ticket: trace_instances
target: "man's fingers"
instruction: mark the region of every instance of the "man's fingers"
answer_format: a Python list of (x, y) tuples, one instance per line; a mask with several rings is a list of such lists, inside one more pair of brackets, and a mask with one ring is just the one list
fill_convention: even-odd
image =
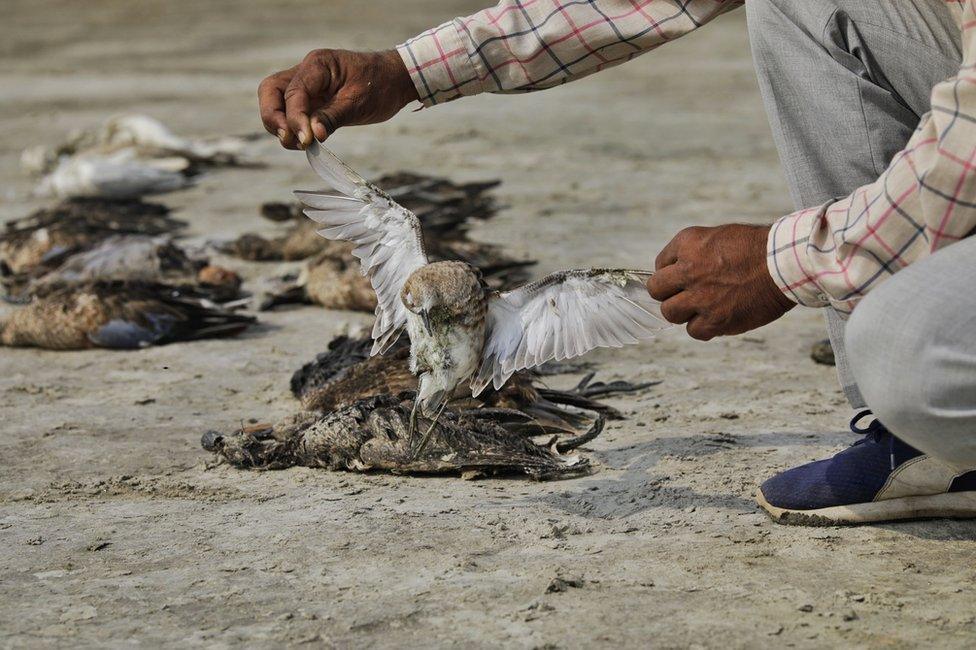
[(647, 284), (648, 291), (652, 298), (662, 302), (667, 300), (684, 289), (684, 279), (682, 270), (676, 265), (672, 264), (657, 271), (648, 279)]
[(697, 316), (697, 308), (688, 292), (683, 292), (665, 301), (661, 305), (661, 313), (667, 321), (676, 324), (682, 324), (690, 321)]
[(285, 103), (283, 93), (285, 85), (283, 81), (273, 77), (268, 77), (259, 85), (258, 94), (261, 119), (266, 130), (280, 139), (283, 132), (287, 132), (288, 126), (285, 113)]
[(277, 137), (286, 148), (297, 148), (294, 134), (290, 131), (287, 121), (284, 92), (297, 70), (297, 65), (269, 76), (264, 79), (259, 86), (258, 93), (260, 116), (266, 130)]
[(329, 115), (322, 111), (318, 111), (311, 117), (311, 128), (313, 136), (317, 141), (322, 142), (326, 140), (337, 128)]
[(320, 66), (310, 66), (302, 65), (284, 91), (285, 108), (288, 128), (297, 136), (300, 145), (304, 148), (311, 143), (313, 137), (310, 116), (314, 102), (320, 101), (324, 98), (319, 97), (327, 86), (325, 76), (326, 74)]
[(284, 95), (286, 106), (286, 116), (288, 129), (297, 136), (300, 145), (304, 148), (311, 140), (311, 127), (308, 113), (311, 99), (303, 80), (300, 76), (296, 76), (291, 82), (285, 91)]
[(673, 238), (658, 254), (655, 260), (655, 270), (658, 271), (670, 265), (674, 264), (677, 260), (677, 246)]
[(345, 124), (345, 116), (346, 112), (341, 104), (337, 102), (333, 102), (332, 104), (316, 111), (312, 118), (312, 128), (315, 138), (321, 142), (327, 138), (339, 128)]
[(314, 135), (319, 141), (323, 141), (338, 129), (351, 123), (353, 114), (357, 104), (355, 100), (344, 95), (340, 92), (329, 104), (316, 111), (311, 120)]
[(686, 328), (687, 332), (691, 338), (702, 341), (708, 341), (717, 336), (717, 332), (715, 328), (706, 318), (701, 315), (697, 315), (689, 320)]

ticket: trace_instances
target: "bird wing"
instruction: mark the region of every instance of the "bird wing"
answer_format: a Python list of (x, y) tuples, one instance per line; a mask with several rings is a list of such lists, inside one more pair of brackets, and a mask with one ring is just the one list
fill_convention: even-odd
[(488, 330), (481, 366), (470, 382), (475, 397), (490, 383), (498, 390), (515, 371), (537, 366), (551, 360), (559, 361), (579, 356), (597, 347), (619, 347), (648, 339), (669, 325), (660, 314), (659, 303), (650, 297), (645, 285), (652, 273), (644, 271), (611, 269), (587, 269), (557, 272), (538, 281), (507, 292), (496, 294), (489, 301), (487, 321)]
[(51, 282), (55, 281), (76, 282), (87, 280), (108, 279), (157, 280), (161, 277), (160, 261), (158, 251), (164, 244), (164, 240), (154, 237), (142, 235), (113, 235), (92, 249), (75, 254), (67, 258), (58, 268), (44, 276), (44, 281)]
[(382, 353), (394, 343), (406, 322), (406, 310), (400, 298), (401, 289), (413, 271), (429, 263), (423, 243), (421, 225), (416, 216), (398, 204), (384, 192), (349, 168), (329, 150), (315, 142), (306, 150), (311, 167), (343, 196), (334, 196), (319, 192), (295, 191), (296, 195), (306, 207), (304, 214), (325, 227), (317, 232), (328, 239), (347, 241), (357, 245), (352, 254), (361, 261), (363, 274), (368, 277), (377, 296), (376, 319), (372, 333), (374, 343), (371, 354)]

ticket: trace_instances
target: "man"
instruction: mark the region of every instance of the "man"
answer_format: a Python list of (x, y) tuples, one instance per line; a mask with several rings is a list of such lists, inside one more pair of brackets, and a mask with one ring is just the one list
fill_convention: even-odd
[(684, 229), (659, 253), (648, 289), (670, 321), (684, 325), (696, 340), (741, 333), (774, 321), (797, 304), (826, 309), (840, 379), (853, 408), (869, 408), (878, 419), (865, 428), (850, 426), (864, 437), (833, 457), (786, 471), (762, 483), (757, 500), (776, 520), (797, 523), (851, 523), (933, 516), (976, 516), (976, 435), (976, 237), (968, 238), (976, 223), (976, 0), (503, 0), (495, 7), (436, 27), (387, 52), (312, 51), (298, 66), (266, 78), (259, 89), (263, 123), (288, 149), (326, 138), (339, 127), (384, 121), (416, 99), (428, 107), (480, 92), (526, 92), (566, 83), (630, 59), (689, 32), (725, 12), (745, 5), (757, 72), (775, 140), (798, 211), (766, 227), (738, 225)]

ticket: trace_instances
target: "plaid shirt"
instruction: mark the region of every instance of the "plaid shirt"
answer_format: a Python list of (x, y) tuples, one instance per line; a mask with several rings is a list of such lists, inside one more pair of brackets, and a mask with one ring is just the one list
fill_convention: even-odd
[[(947, 0), (962, 9), (964, 62), (957, 77), (937, 85), (932, 92), (932, 111), (922, 119), (914, 136), (877, 181), (845, 198), (783, 217), (772, 226), (768, 242), (768, 268), (777, 285), (797, 303), (815, 307), (830, 306), (847, 313), (866, 292), (904, 266), (973, 232), (976, 223), (976, 0)], [(425, 107), (482, 92), (525, 92), (559, 85), (626, 61), (696, 29), (717, 16), (742, 4), (742, 0), (502, 0), (495, 7), (442, 24), (398, 46)]]

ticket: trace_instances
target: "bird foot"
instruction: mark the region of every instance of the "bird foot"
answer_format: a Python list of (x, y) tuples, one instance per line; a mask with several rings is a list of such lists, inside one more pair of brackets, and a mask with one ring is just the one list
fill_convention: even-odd
[[(437, 424), (447, 405), (447, 400), (445, 399), (438, 410), (420, 441), (415, 447), (411, 444), (411, 460), (416, 460), (424, 450), (429, 442), (433, 432)], [(413, 442), (413, 436), (411, 436), (411, 443)]]

